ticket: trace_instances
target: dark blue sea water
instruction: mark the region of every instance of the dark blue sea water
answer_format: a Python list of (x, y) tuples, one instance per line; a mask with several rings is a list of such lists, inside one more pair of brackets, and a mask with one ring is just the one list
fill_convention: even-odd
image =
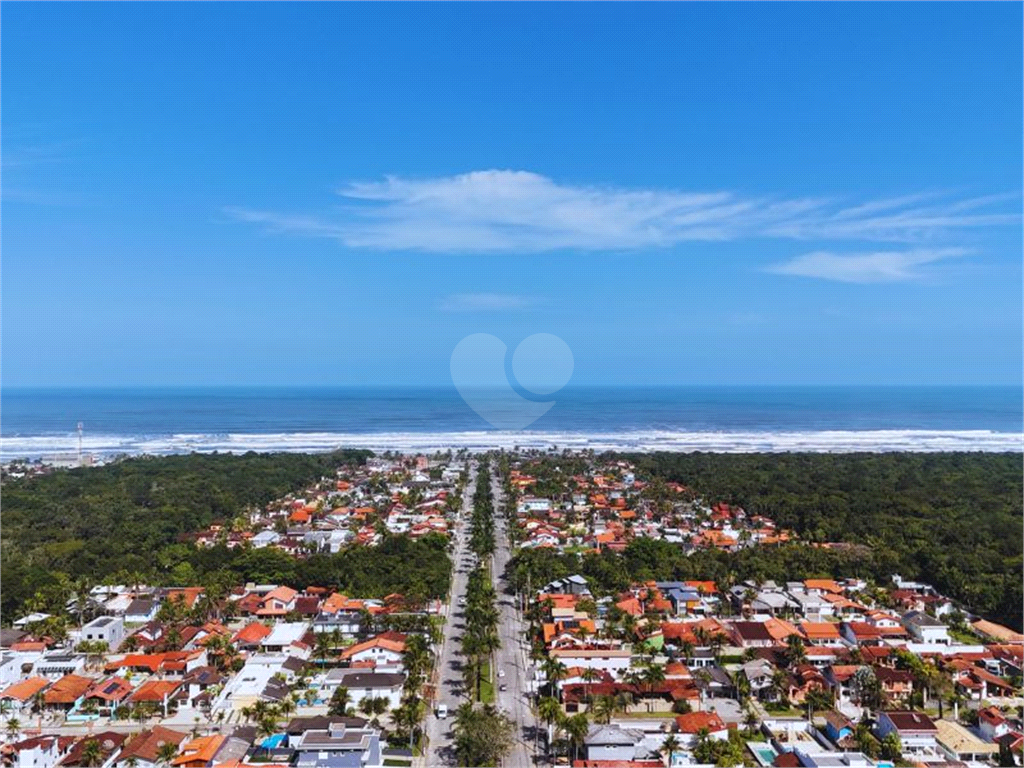
[(83, 449), (95, 453), (161, 453), (189, 450), (324, 450), (343, 445), (419, 450), (443, 447), (540, 446), (683, 450), (1020, 450), (1024, 419), (1021, 389), (1012, 387), (724, 387), (568, 388), (554, 395), (555, 405), (524, 432), (498, 432), (466, 405), (454, 388), (375, 388), (37, 390), (5, 389), (0, 395), (0, 452), (4, 457), (41, 455), (77, 450), (76, 423), (83, 422)]

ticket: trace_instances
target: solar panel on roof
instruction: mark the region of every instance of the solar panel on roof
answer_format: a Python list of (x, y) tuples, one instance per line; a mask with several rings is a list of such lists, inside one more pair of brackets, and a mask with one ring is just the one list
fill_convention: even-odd
[(104, 695), (110, 695), (117, 691), (120, 687), (119, 683), (115, 682), (110, 682), (103, 690)]

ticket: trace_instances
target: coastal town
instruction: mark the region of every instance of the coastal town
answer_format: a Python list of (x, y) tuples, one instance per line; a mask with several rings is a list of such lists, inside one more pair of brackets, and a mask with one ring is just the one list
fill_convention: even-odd
[[(3, 763), (11, 767), (200, 768), (503, 766), (568, 765), (584, 768), (732, 766), (828, 768), (1022, 766), (1024, 635), (976, 614), (920, 577), (876, 579), (857, 573), (808, 573), (806, 563), (778, 572), (756, 560), (798, 546), (808, 559), (818, 552), (857, 560), (862, 543), (801, 540), (800, 534), (728, 500), (703, 498), (686, 484), (654, 477), (620, 456), (523, 452), (367, 456), (265, 504), (241, 509), (178, 536), (174, 545), (198, 557), (242, 557), (254, 578), (238, 583), (200, 578), (190, 562), (169, 563), (163, 583), (149, 583), (141, 574), (68, 584), (56, 609), (51, 597), (3, 619), (0, 694)], [(326, 564), (365, 554), (367, 574), (334, 574)], [(66, 470), (6, 466), (5, 482)], [(444, 577), (424, 576), (413, 545)], [(755, 563), (742, 574), (730, 566), (738, 557)]]

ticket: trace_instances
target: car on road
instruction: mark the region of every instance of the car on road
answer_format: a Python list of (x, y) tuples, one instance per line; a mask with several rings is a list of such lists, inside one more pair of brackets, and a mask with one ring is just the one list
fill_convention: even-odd
[(502, 668), (502, 670), (499, 670), (498, 674), (499, 678), (503, 677), (505, 676), (505, 672)]
[(500, 685), (499, 686), (499, 692), (503, 692), (507, 691), (507, 686), (506, 684), (502, 684)]
[(442, 703), (437, 706), (436, 712), (438, 719), (446, 719), (448, 712), (448, 708), (446, 704)]

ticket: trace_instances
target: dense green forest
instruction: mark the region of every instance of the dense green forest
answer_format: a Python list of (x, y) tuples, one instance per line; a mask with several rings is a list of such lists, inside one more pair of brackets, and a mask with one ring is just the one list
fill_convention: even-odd
[[(192, 455), (131, 459), (100, 467), (62, 471), (4, 483), (2, 494), (2, 612), (6, 621), (41, 590), (55, 603), (60, 584), (85, 576), (97, 582), (107, 576), (135, 573), (158, 583), (169, 580), (184, 551), (187, 564), (195, 549), (177, 543), (180, 535), (202, 529), (215, 520), (226, 520), (253, 505), (259, 506), (333, 473), (342, 464), (365, 462), (369, 451), (343, 451), (313, 455), (292, 454)], [(230, 565), (232, 558), (222, 557), (221, 564)]]
[(750, 513), (759, 513), (813, 541), (840, 541), (862, 543), (871, 547), (865, 565), (876, 577), (886, 578), (893, 573), (924, 580), (985, 616), (1020, 630), (1021, 624), (1024, 534), (1022, 454), (951, 453), (817, 454), (701, 454), (657, 453), (623, 456), (637, 465), (639, 476), (682, 482), (705, 500), (737, 503)]

